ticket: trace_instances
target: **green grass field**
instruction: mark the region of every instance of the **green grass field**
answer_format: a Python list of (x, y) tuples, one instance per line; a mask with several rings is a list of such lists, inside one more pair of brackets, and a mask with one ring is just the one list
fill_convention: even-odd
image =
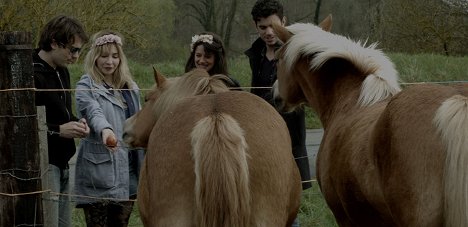
[[(468, 81), (468, 57), (449, 57), (438, 55), (425, 54), (417, 55), (409, 55), (396, 53), (389, 55), (400, 74), (401, 80), (404, 86), (409, 86), (410, 83), (425, 82), (439, 82)], [(302, 196), (302, 202), (299, 215), (299, 219), (303, 227), (321, 226), (326, 227), (333, 226), (337, 226), (331, 213), (327, 207), (321, 194), (318, 186), (315, 182), (313, 187), (305, 191)], [(142, 94), (153, 85), (153, 75), (152, 66), (156, 67), (159, 71), (168, 76), (177, 76), (182, 74), (185, 62), (179, 61), (177, 62), (159, 62), (152, 65), (143, 65), (133, 62), (131, 63), (130, 67), (134, 76), (135, 80), (142, 90)], [(237, 57), (229, 60), (230, 75), (238, 80), (242, 86), (250, 86), (250, 70), (247, 57)], [(320, 122), (314, 112), (310, 108), (306, 108), (307, 114), (307, 128), (321, 128)], [(72, 86), (74, 86), (79, 77), (84, 73), (80, 65), (75, 65), (71, 67), (72, 81)], [(83, 215), (81, 210), (75, 209), (73, 217), (73, 226), (85, 226)], [(130, 226), (142, 226), (136, 206), (132, 215), (130, 222)]]
[[(313, 187), (304, 191), (302, 195), (302, 203), (300, 208), (299, 215), (300, 225), (304, 227), (333, 227), (337, 225), (331, 212), (326, 205), (318, 186), (316, 182), (314, 182)], [(86, 226), (84, 217), (82, 209), (74, 209), (72, 216), (72, 222), (74, 227), (81, 227)], [(135, 205), (131, 216), (129, 222), (129, 227), (139, 227), (143, 226), (138, 211), (138, 207), (139, 206)]]

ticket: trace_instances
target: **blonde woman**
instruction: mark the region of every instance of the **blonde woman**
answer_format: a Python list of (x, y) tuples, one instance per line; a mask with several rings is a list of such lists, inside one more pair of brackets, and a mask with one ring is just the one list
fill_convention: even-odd
[(77, 207), (84, 209), (87, 226), (127, 226), (134, 202), (125, 201), (136, 197), (139, 167), (143, 156), (143, 151), (139, 150), (130, 151), (122, 142), (123, 125), (125, 120), (137, 112), (140, 108), (138, 87), (132, 78), (125, 55), (122, 48), (123, 40), (120, 34), (110, 31), (100, 31), (93, 36), (90, 49), (85, 58), (84, 65), (86, 74), (81, 77), (76, 87), (76, 103), (79, 114), (86, 119), (90, 128), (90, 135), (80, 141), (76, 166), (75, 193), (81, 196), (77, 199)]

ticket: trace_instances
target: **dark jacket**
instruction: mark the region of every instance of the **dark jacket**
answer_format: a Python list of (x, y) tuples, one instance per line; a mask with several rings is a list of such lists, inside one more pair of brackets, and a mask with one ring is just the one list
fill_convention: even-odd
[[(305, 114), (303, 109), (297, 109), (296, 111), (289, 113), (280, 113), (287, 125), (291, 139), (293, 155), (300, 172), (302, 182), (311, 180), (309, 164), (305, 142), (306, 135), (305, 126)], [(265, 59), (266, 45), (262, 39), (259, 37), (245, 53), (249, 59), (250, 66), (252, 71), (252, 80), (251, 87), (271, 87), (276, 80), (276, 64), (272, 76), (266, 77), (261, 76), (263, 62)], [(261, 97), (272, 105), (272, 93), (271, 89), (267, 89), (257, 88), (259, 89), (252, 88), (250, 92)], [(311, 187), (310, 181), (302, 184), (303, 190)], [(282, 46), (278, 43), (278, 47)]]
[(33, 56), (34, 74), (35, 87), (38, 89), (60, 89), (60, 91), (36, 91), (36, 106), (45, 106), (46, 112), (46, 121), (48, 129), (47, 137), (48, 139), (48, 148), (49, 164), (52, 164), (62, 169), (68, 168), (68, 162), (75, 153), (76, 149), (75, 146), (74, 139), (63, 138), (59, 136), (59, 125), (72, 121), (77, 121), (78, 119), (73, 115), (71, 105), (72, 104), (70, 91), (64, 91), (64, 89), (70, 89), (70, 76), (67, 68), (57, 67), (56, 70), (38, 56), (38, 50), (36, 50)]
[[(265, 59), (266, 45), (264, 41), (259, 37), (252, 45), (252, 47), (245, 52), (245, 53), (249, 59), (249, 61), (252, 73), (251, 87), (271, 87), (276, 79), (276, 73), (273, 74), (267, 77), (260, 76), (263, 63)], [(271, 89), (261, 88), (252, 88), (250, 92), (262, 98), (272, 104), (272, 93)], [(280, 44), (276, 47), (279, 48)]]

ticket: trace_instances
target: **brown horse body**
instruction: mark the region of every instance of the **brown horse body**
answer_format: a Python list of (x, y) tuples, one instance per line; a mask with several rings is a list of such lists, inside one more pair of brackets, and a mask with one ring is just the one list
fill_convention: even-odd
[(138, 202), (142, 220), (146, 226), (289, 226), (296, 216), (299, 207), (300, 193), (300, 177), (292, 155), (288, 133), (285, 123), (275, 109), (261, 99), (247, 92), (229, 91), (218, 77), (210, 77), (204, 70), (195, 70), (181, 77), (166, 79), (155, 72), (157, 85), (149, 95), (148, 101), (139, 113), (127, 121), (125, 129), (125, 141), (135, 146), (147, 146), (147, 152), (141, 172), (138, 196)]
[[(364, 47), (345, 38), (327, 32), (313, 25), (297, 24), (287, 28), (275, 27), (280, 39), (286, 43), (278, 53), (278, 83), (275, 95), (281, 97), (284, 109), (289, 109), (304, 102), (317, 111), (324, 127), (324, 135), (317, 158), (317, 177), (323, 194), (337, 221), (340, 226), (468, 226), (468, 119), (468, 84), (462, 84), (453, 86), (431, 85), (416, 85), (400, 90), (397, 84), (397, 74), (392, 64), (374, 45)], [(328, 19), (321, 23), (322, 28), (329, 30), (332, 21)]]

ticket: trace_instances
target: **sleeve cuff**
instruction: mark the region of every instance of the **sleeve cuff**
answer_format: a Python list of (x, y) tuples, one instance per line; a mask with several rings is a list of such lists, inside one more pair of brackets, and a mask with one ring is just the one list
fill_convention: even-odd
[(60, 135), (60, 126), (58, 125), (48, 125), (48, 134), (53, 135)]

